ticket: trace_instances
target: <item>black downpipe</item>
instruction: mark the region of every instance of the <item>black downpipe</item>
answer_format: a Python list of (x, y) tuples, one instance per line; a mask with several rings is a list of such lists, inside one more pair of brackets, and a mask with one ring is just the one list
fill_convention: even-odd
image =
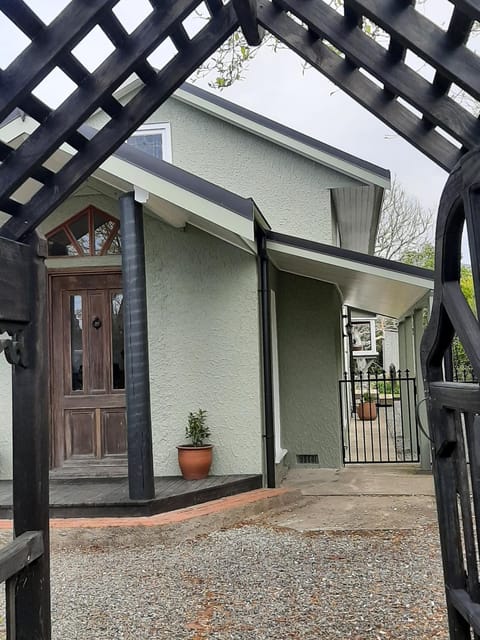
[(151, 499), (155, 497), (153, 463), (149, 368), (147, 311), (143, 217), (142, 205), (134, 201), (134, 193), (128, 193), (120, 197), (121, 230), (122, 238), (122, 257), (124, 308), (124, 333), (127, 417), (129, 495), (130, 499)]
[(262, 229), (256, 226), (256, 236), (258, 256), (258, 269), (261, 327), (262, 361), (263, 385), (263, 394), (264, 428), (267, 487), (272, 488), (276, 487), (275, 470), (274, 410), (273, 397), (272, 355), (271, 309), (270, 298), (269, 271), (269, 260), (266, 248), (266, 238)]
[(352, 415), (356, 414), (356, 403), (355, 380), (355, 358), (353, 354), (353, 342), (352, 323), (352, 319), (351, 310), (349, 307), (347, 310), (347, 328), (348, 344), (349, 356), (350, 378), (351, 391), (352, 407), (351, 411)]

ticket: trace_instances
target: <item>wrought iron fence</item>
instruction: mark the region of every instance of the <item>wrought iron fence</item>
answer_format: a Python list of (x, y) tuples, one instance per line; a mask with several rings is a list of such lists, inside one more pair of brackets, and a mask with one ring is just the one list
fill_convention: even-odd
[(419, 441), (416, 411), (417, 394), (416, 381), (408, 369), (403, 371), (380, 372), (376, 374), (352, 374), (345, 372), (344, 377), (339, 383), (344, 459), (344, 463), (410, 463), (419, 461)]
[(479, 381), (472, 368), (471, 365), (463, 365), (465, 366), (453, 367), (453, 381), (455, 382), (474, 383), (478, 383)]

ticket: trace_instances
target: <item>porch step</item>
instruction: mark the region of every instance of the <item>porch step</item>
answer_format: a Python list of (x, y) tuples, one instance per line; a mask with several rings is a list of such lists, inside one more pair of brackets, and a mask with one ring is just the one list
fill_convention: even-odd
[(128, 468), (127, 457), (120, 457), (110, 458), (99, 460), (92, 459), (86, 460), (67, 460), (61, 468), (50, 469), (50, 479), (59, 479), (118, 478), (124, 478), (128, 476)]

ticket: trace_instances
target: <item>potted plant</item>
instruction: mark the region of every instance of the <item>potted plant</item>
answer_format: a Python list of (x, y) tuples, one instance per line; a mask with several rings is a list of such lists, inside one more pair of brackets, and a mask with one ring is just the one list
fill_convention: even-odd
[(198, 411), (189, 413), (185, 434), (187, 439), (191, 439), (191, 444), (177, 445), (179, 465), (184, 479), (189, 480), (199, 480), (207, 477), (212, 463), (212, 444), (205, 444), (205, 440), (210, 437), (210, 430), (206, 423), (207, 417), (207, 411), (200, 409)]
[(357, 409), (357, 413), (359, 418), (364, 421), (371, 420), (375, 420), (377, 417), (377, 409), (375, 400), (370, 391), (367, 392), (362, 395), (362, 402), (358, 405)]

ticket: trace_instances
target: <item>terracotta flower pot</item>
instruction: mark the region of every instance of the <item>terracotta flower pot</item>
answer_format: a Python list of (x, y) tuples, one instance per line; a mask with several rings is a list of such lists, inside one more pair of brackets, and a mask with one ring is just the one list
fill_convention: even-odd
[(181, 445), (177, 446), (178, 452), (178, 462), (184, 479), (189, 480), (199, 480), (207, 477), (212, 463), (212, 454), (213, 444), (198, 447), (194, 447), (190, 445)]
[(377, 408), (375, 402), (363, 402), (358, 405), (357, 410), (357, 414), (360, 419), (364, 421), (375, 420), (377, 417)]

